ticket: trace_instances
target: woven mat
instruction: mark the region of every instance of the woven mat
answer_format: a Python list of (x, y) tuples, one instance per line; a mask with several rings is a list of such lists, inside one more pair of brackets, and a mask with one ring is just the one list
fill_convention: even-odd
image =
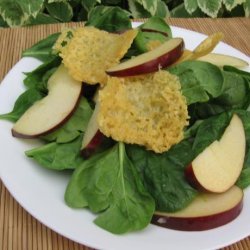
[[(26, 212), (12, 197), (4, 186), (0, 180), (0, 250), (34, 250), (91, 250), (87, 246), (80, 245), (61, 236), (44, 226)], [(0, 29), (0, 82), (5, 75), (20, 58), (22, 50), (30, 46), (39, 40), (54, 32), (60, 31), (63, 26), (77, 26), (82, 25), (79, 23), (71, 23), (67, 24), (42, 25), (25, 28)], [(222, 31), (225, 35), (224, 41), (248, 55), (250, 55), (250, 19), (244, 18), (220, 19), (202, 19), (196, 18), (194, 19), (169, 19), (169, 23), (173, 25), (185, 28), (206, 34), (210, 34), (217, 31)], [(250, 250), (250, 237), (249, 237), (233, 245), (223, 248), (223, 250)]]

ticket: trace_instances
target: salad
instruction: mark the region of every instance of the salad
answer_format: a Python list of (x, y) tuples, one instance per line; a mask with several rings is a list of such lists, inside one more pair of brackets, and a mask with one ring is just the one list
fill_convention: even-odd
[[(119, 27), (119, 22), (110, 28), (109, 19), (97, 24), (89, 22), (86, 24), (90, 34), (102, 33), (98, 38), (116, 48), (113, 59), (102, 57), (103, 61), (98, 67), (97, 71), (107, 62), (106, 74), (97, 73), (98, 79), (93, 80), (92, 67), (87, 68), (82, 75), (82, 67), (87, 64), (92, 65), (91, 57), (77, 68), (75, 54), (68, 47), (77, 35), (86, 31), (86, 27), (79, 31), (66, 30), (59, 34), (53, 34), (24, 52), (22, 56), (33, 56), (43, 61), (43, 64), (33, 71), (26, 74), (24, 82), (27, 89), (17, 100), (11, 112), (0, 116), (15, 123), (12, 132), (14, 136), (25, 138), (39, 138), (44, 141), (44, 146), (24, 152), (43, 167), (59, 171), (72, 169), (72, 177), (65, 192), (65, 203), (71, 207), (78, 208), (87, 208), (98, 215), (94, 222), (99, 226), (112, 233), (119, 234), (143, 229), (151, 222), (161, 226), (183, 230), (203, 230), (225, 224), (235, 218), (241, 212), (243, 197), (242, 190), (250, 184), (249, 158), (249, 133), (250, 115), (247, 110), (250, 100), (249, 92), (250, 74), (237, 68), (246, 66), (245, 62), (240, 59), (209, 53), (222, 38), (221, 34), (215, 34), (207, 39), (194, 51), (183, 51), (185, 41), (180, 38), (172, 38), (171, 29), (162, 19), (154, 17), (134, 31), (129, 21)], [(151, 119), (146, 120), (145, 134), (134, 135), (133, 125), (138, 123), (138, 117), (128, 118), (125, 111), (137, 108), (136, 114), (140, 114), (142, 108)], [(161, 125), (154, 135), (152, 127), (156, 126), (152, 117), (156, 117), (170, 128), (166, 135)], [(214, 164), (213, 173), (201, 167), (201, 173), (206, 173), (205, 178), (211, 181), (207, 184), (203, 182), (203, 176), (199, 171), (201, 165), (210, 166)], [(151, 98), (162, 94), (172, 94), (171, 98), (165, 98), (163, 103)], [(157, 112), (151, 107), (152, 103), (171, 118), (156, 116)], [(127, 103), (128, 99), (122, 99), (124, 90), (132, 100), (139, 99), (130, 107)], [(210, 211), (206, 210), (219, 201), (225, 205)], [(126, 104), (125, 109), (120, 109), (119, 100)], [(168, 90), (165, 89), (162, 79), (167, 79)], [(110, 125), (115, 115), (118, 123)], [(217, 175), (222, 179), (218, 182), (213, 180)], [(112, 108), (122, 110), (118, 115)], [(101, 113), (103, 122), (97, 122)], [(163, 61), (158, 61), (159, 57), (166, 56)], [(232, 169), (230, 162), (238, 168)], [(109, 37), (104, 39), (103, 31)], [(121, 84), (126, 89), (118, 89)], [(147, 65), (154, 60), (156, 64)], [(216, 159), (220, 164), (215, 162), (209, 159)], [(206, 224), (199, 219), (205, 218)], [(112, 44), (116, 38), (118, 43)], [(87, 74), (89, 79), (83, 79)], [(132, 86), (137, 86), (136, 92)], [(222, 169), (218, 175), (217, 169)], [(196, 226), (190, 228), (190, 223)], [(226, 164), (222, 162), (226, 158)]]

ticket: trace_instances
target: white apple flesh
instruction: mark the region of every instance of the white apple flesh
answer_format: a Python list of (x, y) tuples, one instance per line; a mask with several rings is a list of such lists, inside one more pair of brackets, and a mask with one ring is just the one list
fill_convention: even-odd
[(200, 231), (212, 229), (226, 224), (232, 221), (239, 215), (242, 210), (243, 204), (243, 191), (239, 188), (237, 186), (233, 186), (227, 191), (221, 194), (209, 193), (204, 193), (200, 194), (194, 199), (192, 203), (185, 208), (179, 211), (174, 213), (156, 212), (153, 217), (152, 223), (160, 226), (172, 229), (186, 231)]
[(167, 41), (155, 49), (132, 58), (113, 67), (107, 70), (106, 73), (109, 75), (119, 77), (133, 76), (143, 74), (159, 71), (159, 68), (164, 68), (169, 66), (180, 58), (183, 52), (184, 48), (184, 42), (182, 38), (174, 38)]
[(224, 192), (234, 185), (238, 178), (240, 174), (243, 167), (244, 162), (246, 141), (244, 128), (241, 119), (235, 114), (234, 114), (228, 126), (219, 141), (215, 141), (211, 144), (193, 160), (191, 164), (186, 168), (185, 173), (186, 177), (191, 185), (208, 191), (213, 192), (219, 193)]
[(245, 61), (239, 58), (232, 56), (221, 54), (211, 53), (204, 56), (198, 58), (197, 60), (202, 61), (208, 62), (213, 64), (219, 67), (222, 67), (226, 65), (232, 66), (237, 68), (241, 68), (249, 66), (247, 65), (249, 64)]
[(98, 126), (97, 117), (100, 109), (97, 95), (95, 95), (95, 101), (96, 103), (94, 111), (91, 117), (85, 132), (84, 135), (81, 148), (81, 154), (86, 158), (90, 157), (97, 149), (102, 143), (105, 137), (100, 131)]
[(62, 65), (61, 65), (50, 78), (48, 82), (48, 95), (42, 99), (33, 104), (20, 118), (14, 125), (12, 129), (12, 134), (14, 137), (25, 138), (35, 138), (49, 133), (53, 131), (64, 124), (71, 116), (76, 108), (81, 96), (82, 83), (73, 79), (68, 73), (67, 69)]

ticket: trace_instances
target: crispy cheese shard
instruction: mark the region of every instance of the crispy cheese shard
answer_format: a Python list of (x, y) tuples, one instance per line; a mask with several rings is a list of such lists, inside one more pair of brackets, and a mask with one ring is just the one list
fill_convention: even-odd
[(223, 33), (219, 32), (218, 32), (209, 36), (204, 40), (192, 51), (185, 51), (175, 64), (181, 63), (181, 62), (189, 60), (195, 60), (212, 52), (213, 50), (217, 45), (224, 37)]
[[(119, 63), (120, 60), (125, 54), (130, 47), (137, 33), (137, 29), (132, 29), (120, 34), (109, 33), (92, 27), (80, 27), (72, 31), (72, 39), (65, 39), (65, 34), (63, 32), (63, 37), (59, 37), (59, 42), (54, 47), (59, 50), (65, 66), (69, 71), (70, 75), (76, 80), (88, 83), (89, 84), (94, 84), (98, 83), (105, 84), (107, 80), (107, 76), (105, 72), (107, 69)], [(66, 46), (60, 46), (64, 40), (67, 42)]]
[(115, 140), (127, 143), (143, 145), (148, 149), (160, 153), (168, 150), (173, 145), (179, 142), (183, 137), (183, 129), (187, 124), (188, 115), (186, 101), (182, 95), (180, 90), (181, 86), (177, 77), (165, 71), (158, 71), (158, 72), (140, 76), (123, 78), (109, 77), (106, 85), (99, 92), (100, 111), (98, 117), (99, 130), (107, 136), (111, 137)]
[(55, 43), (53, 47), (53, 50), (55, 53), (62, 52), (62, 51), (67, 45), (73, 36), (73, 31), (75, 31), (71, 28), (65, 28), (67, 29), (63, 29), (60, 35)]
[(196, 56), (196, 58), (195, 59), (208, 54), (213, 51), (213, 50), (217, 45), (224, 37), (224, 34), (221, 32), (216, 32), (209, 36), (204, 40), (195, 48), (193, 52)]

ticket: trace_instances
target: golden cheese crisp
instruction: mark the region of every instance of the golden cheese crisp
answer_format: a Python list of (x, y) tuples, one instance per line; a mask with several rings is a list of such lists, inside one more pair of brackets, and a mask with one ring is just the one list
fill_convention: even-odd
[(183, 50), (185, 51), (184, 52), (182, 55), (174, 64), (178, 64), (184, 61), (191, 60), (195, 60), (212, 52), (213, 50), (217, 45), (224, 37), (223, 33), (219, 32), (218, 32), (209, 36), (205, 39), (192, 51)]
[(181, 86), (177, 76), (175, 76), (166, 71), (157, 71), (159, 72), (139, 76), (123, 78), (109, 77), (106, 85), (99, 92), (100, 111), (98, 117), (99, 128), (106, 136), (111, 137), (115, 140), (127, 143), (143, 145), (148, 149), (152, 150), (158, 153), (166, 151), (173, 145), (179, 142), (183, 137), (183, 129), (187, 124), (188, 115), (186, 101), (182, 95), (180, 90)]
[(66, 46), (69, 42), (73, 36), (73, 34), (74, 30), (71, 28), (67, 28), (63, 29), (60, 35), (55, 43), (53, 47), (53, 51), (57, 53), (62, 51)]
[(108, 32), (97, 29), (93, 27), (81, 27), (72, 31), (72, 37), (70, 40), (66, 39), (66, 46), (60, 46), (65, 39), (65, 33), (61, 35), (64, 37), (59, 38), (60, 43), (53, 47), (59, 50), (65, 66), (69, 71), (69, 74), (76, 80), (85, 82), (89, 84), (94, 84), (98, 83), (105, 84), (107, 80), (107, 76), (105, 72), (107, 69), (119, 63), (120, 60), (125, 54), (131, 45), (134, 39), (137, 34), (137, 30), (133, 29), (127, 31), (121, 34), (108, 33)]

